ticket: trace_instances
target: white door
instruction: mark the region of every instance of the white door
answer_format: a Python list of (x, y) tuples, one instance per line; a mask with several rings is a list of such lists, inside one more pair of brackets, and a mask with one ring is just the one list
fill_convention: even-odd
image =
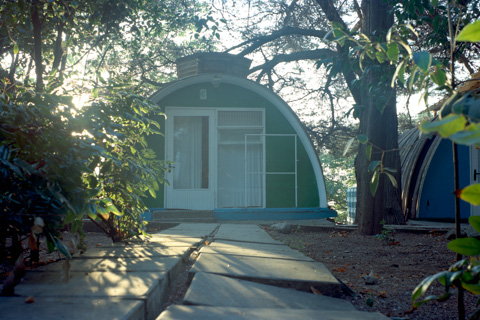
[(211, 147), (216, 145), (215, 132), (215, 112), (211, 110), (176, 108), (166, 108), (166, 159), (173, 162), (170, 170), (167, 174), (168, 186), (166, 187), (165, 208), (172, 209), (213, 210), (215, 202), (214, 196), (215, 184), (215, 148)]
[[(478, 149), (474, 146), (473, 145), (470, 149), (470, 183), (473, 184), (480, 183), (480, 149)], [(471, 205), (471, 215), (480, 215), (480, 206)]]

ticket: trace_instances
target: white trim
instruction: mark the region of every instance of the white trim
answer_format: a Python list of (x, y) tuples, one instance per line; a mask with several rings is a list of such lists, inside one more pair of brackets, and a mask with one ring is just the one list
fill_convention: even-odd
[(321, 166), (318, 156), (315, 151), (314, 147), (303, 125), (288, 104), (276, 94), (265, 87), (257, 83), (247, 79), (225, 74), (203, 74), (196, 76), (182, 79), (171, 84), (166, 87), (161, 89), (150, 98), (153, 102), (158, 103), (164, 98), (170, 94), (185, 87), (201, 83), (212, 83), (213, 79), (221, 79), (220, 88), (222, 83), (232, 84), (249, 90), (257, 94), (271, 103), (276, 107), (287, 120), (294, 129), (303, 145), (311, 162), (315, 175), (317, 183), (319, 195), (319, 208), (327, 208), (326, 189)]

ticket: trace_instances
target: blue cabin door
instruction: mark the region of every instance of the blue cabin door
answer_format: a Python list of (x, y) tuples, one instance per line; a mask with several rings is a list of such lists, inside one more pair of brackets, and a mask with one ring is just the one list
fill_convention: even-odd
[[(470, 183), (472, 184), (476, 184), (480, 183), (480, 149), (479, 149), (474, 146), (473, 145), (470, 149)], [(480, 215), (480, 206), (471, 205), (471, 215)]]
[(215, 145), (215, 111), (204, 109), (172, 108), (166, 108), (166, 160), (173, 162), (167, 175), (168, 184), (165, 190), (165, 208), (170, 209), (213, 210), (215, 202), (214, 194), (215, 186), (215, 148), (211, 147)]

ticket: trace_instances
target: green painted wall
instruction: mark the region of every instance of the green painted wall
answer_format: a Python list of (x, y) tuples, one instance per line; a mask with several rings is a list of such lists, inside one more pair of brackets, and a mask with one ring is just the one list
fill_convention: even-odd
[[(295, 134), (294, 130), (284, 116), (278, 111), (276, 107), (260, 96), (244, 88), (228, 84), (221, 84), (219, 88), (214, 88), (211, 82), (189, 86), (179, 90), (164, 98), (160, 103), (162, 110), (168, 107), (229, 108), (260, 108), (265, 109), (265, 134)], [(298, 151), (298, 207), (319, 207), (319, 198), (314, 171), (304, 147), (298, 139), (297, 147)], [(294, 175), (267, 175), (266, 182), (266, 208), (287, 208), (295, 206), (294, 185)], [(267, 172), (281, 171), (279, 172), (294, 171), (293, 163), (294, 151), (293, 138), (289, 137), (283, 140), (278, 137), (267, 137), (266, 157), (267, 161), (266, 166)], [(165, 141), (164, 137), (151, 136), (146, 138), (150, 146), (160, 158), (164, 160), (164, 153)], [(151, 208), (163, 208), (164, 204), (163, 184), (157, 195), (157, 199), (150, 198), (146, 199), (147, 206)], [(207, 89), (207, 99), (200, 100), (200, 89)], [(162, 127), (164, 133), (165, 122), (163, 117), (155, 117)]]

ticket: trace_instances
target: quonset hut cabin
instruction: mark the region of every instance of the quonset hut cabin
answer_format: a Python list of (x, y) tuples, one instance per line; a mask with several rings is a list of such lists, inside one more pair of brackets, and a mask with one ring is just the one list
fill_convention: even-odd
[[(442, 221), (454, 221), (455, 217), (453, 161), (452, 142), (437, 135), (425, 135), (415, 128), (404, 133), (399, 140), (400, 155), (402, 164), (402, 206), (406, 219), (412, 219)], [(463, 188), (471, 184), (480, 183), (480, 148), (458, 145), (459, 187)], [(475, 206), (460, 200), (460, 215), (462, 220), (467, 220), (470, 215), (480, 215), (480, 206)], [(480, 92), (480, 73), (477, 73), (458, 90), (462, 92)], [(438, 111), (443, 103), (439, 103), (430, 110)]]
[(189, 210), (214, 211), (214, 215), (218, 220), (265, 219), (310, 219), (331, 217), (337, 214), (328, 208), (324, 178), (317, 153), (304, 127), (290, 107), (277, 94), (263, 86), (246, 78), (252, 61), (246, 58), (224, 53), (198, 53), (177, 60), (178, 80), (168, 84), (154, 94), (150, 99), (159, 105), (166, 116), (159, 115), (154, 118), (160, 123), (164, 136), (149, 136), (149, 145), (161, 159), (172, 162), (165, 178), (169, 184), (163, 184), (157, 197), (145, 199), (150, 211), (167, 210)]

